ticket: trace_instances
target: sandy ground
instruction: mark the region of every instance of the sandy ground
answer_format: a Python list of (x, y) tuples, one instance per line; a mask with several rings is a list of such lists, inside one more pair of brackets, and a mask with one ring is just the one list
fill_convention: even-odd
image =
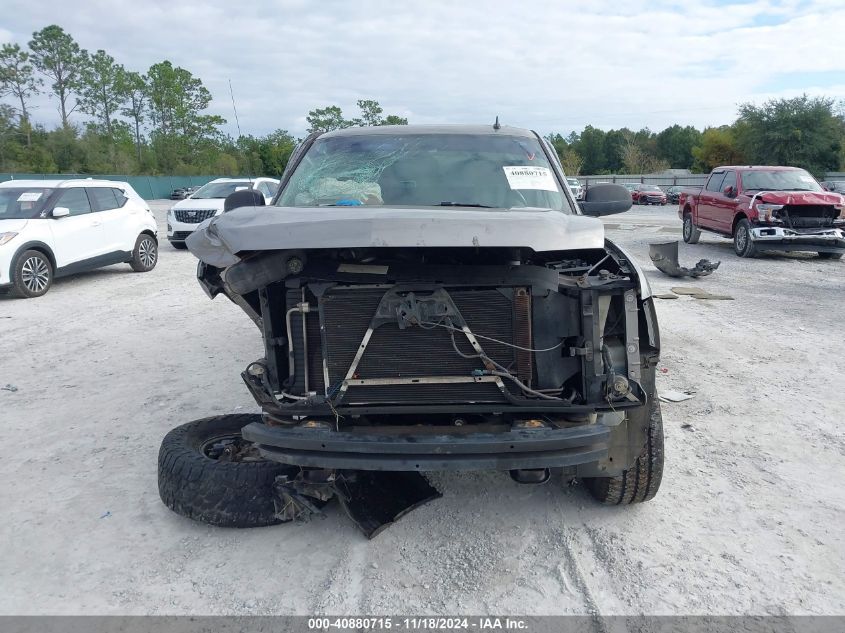
[[(195, 258), (163, 243), (158, 267), (150, 274), (133, 274), (125, 264), (59, 281), (43, 299), (25, 301), (0, 298), (0, 387), (10, 382), (18, 391), (0, 390), (0, 414), (4, 452), (0, 465), (0, 543), (0, 614), (246, 614), (366, 613), (845, 614), (845, 487), (843, 299), (845, 264), (792, 255), (746, 261), (735, 257), (727, 240), (706, 235), (698, 246), (681, 245), (682, 262), (693, 263), (702, 257), (724, 261), (715, 275), (694, 285), (735, 297), (735, 301), (659, 300), (663, 347), (659, 388), (696, 390), (693, 400), (664, 406), (667, 462), (662, 488), (655, 501), (633, 508), (607, 508), (594, 503), (581, 486), (518, 486), (501, 472), (433, 475), (444, 497), (414, 512), (369, 543), (334, 505), (326, 517), (309, 523), (243, 531), (210, 528), (179, 517), (162, 506), (157, 493), (156, 458), (160, 440), (171, 427), (209, 414), (257, 410), (238, 373), (263, 351), (259, 334), (246, 316), (224, 299), (209, 301), (194, 280)], [(640, 209), (606, 219), (610, 235), (642, 261), (657, 293), (682, 283), (660, 275), (647, 260), (647, 242), (680, 238), (680, 224), (669, 207)], [(154, 203), (160, 222), (168, 203)]]

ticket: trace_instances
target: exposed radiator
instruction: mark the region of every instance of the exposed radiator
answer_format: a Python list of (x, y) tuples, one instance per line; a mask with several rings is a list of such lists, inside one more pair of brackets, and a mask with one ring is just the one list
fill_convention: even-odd
[[(326, 372), (329, 390), (334, 392), (346, 376), (378, 305), (387, 290), (380, 288), (329, 289), (319, 302), (319, 309), (305, 315), (308, 344), (309, 389), (321, 394), (326, 392)], [(399, 328), (398, 323), (386, 323), (375, 330), (355, 373), (355, 378), (414, 378), (426, 376), (470, 376), (475, 369), (482, 369), (483, 365), (478, 358), (462, 358), (453, 348), (449, 330), (438, 326)], [(530, 347), (530, 299), (523, 288), (507, 288), (502, 291), (493, 288), (476, 290), (454, 289), (448, 293), (474, 334)], [(344, 404), (384, 404), (500, 402), (507, 401), (495, 383), (470, 383), (456, 384), (423, 384), (350, 386), (344, 398)], [(513, 347), (479, 338), (482, 348), (493, 360), (525, 378), (531, 376), (531, 354), (518, 354)], [(296, 373), (291, 392), (300, 393), (304, 387), (302, 315), (294, 314), (292, 320)], [(463, 333), (455, 332), (455, 344), (464, 355), (476, 353)], [(301, 290), (287, 290), (287, 305), (291, 307), (302, 300)], [(518, 337), (514, 332), (516, 323), (523, 324), (523, 330)], [(307, 293), (305, 298), (313, 305), (317, 305), (317, 299)], [(515, 392), (513, 384), (505, 380), (506, 388)], [(323, 337), (326, 348), (324, 370)], [(517, 302), (511, 298), (519, 294)], [(321, 319), (324, 329), (321, 336)]]
[(822, 228), (834, 226), (833, 225), (837, 212), (832, 205), (786, 205), (778, 213), (778, 217), (784, 221), (786, 225), (794, 229), (807, 228)]

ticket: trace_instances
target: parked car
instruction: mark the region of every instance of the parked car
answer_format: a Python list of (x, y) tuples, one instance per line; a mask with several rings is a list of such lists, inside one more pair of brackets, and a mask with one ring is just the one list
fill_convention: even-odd
[(170, 195), (170, 200), (182, 200), (188, 198), (200, 188), (199, 186), (191, 186), (189, 187), (177, 188), (172, 191)]
[[(532, 131), (502, 126), (399, 126), (339, 130), (309, 137), (292, 155), (287, 182), (270, 209), (243, 206), (211, 219), (186, 240), (199, 261), (198, 278), (208, 296), (227, 295), (260, 326), (267, 353), (246, 367), (243, 380), (265, 413), (244, 426), (244, 416), (216, 417), (181, 426), (164, 438), (159, 459), (159, 488), (162, 499), (173, 511), (220, 525), (256, 525), (278, 522), (280, 515), (274, 508), (274, 477), (284, 472), (303, 495), (323, 494), (341, 472), (502, 469), (522, 483), (542, 483), (555, 466), (580, 477), (596, 500), (613, 505), (643, 502), (657, 494), (663, 467), (663, 431), (654, 377), (660, 347), (655, 310), (647, 280), (636, 260), (606, 238), (601, 220), (591, 217), (630, 209), (630, 196), (620, 185), (592, 185), (578, 206), (564, 192), (568, 184), (549, 144)], [(188, 463), (204, 463), (200, 480)], [(256, 482), (245, 494), (243, 481)]]
[(666, 191), (667, 202), (671, 204), (677, 204), (679, 200), (680, 194), (684, 187), (679, 185), (675, 185), (668, 188)]
[(834, 192), (841, 193), (845, 194), (845, 181), (825, 181), (820, 183), (823, 188), (828, 191)]
[(703, 188), (683, 188), (679, 202), (679, 216), (683, 221), (683, 235), (685, 243), (698, 243), (702, 230), (733, 238), (735, 253), (741, 257), (753, 257), (763, 250), (794, 251), (815, 251), (821, 258), (840, 259), (845, 251), (845, 219), (842, 212), (845, 199), (842, 194), (825, 191), (807, 171), (793, 167), (755, 166), (723, 166), (713, 170)]
[(580, 181), (576, 178), (572, 177), (567, 177), (567, 183), (569, 188), (573, 196), (577, 200), (582, 200), (584, 196), (584, 188)]
[(156, 266), (158, 252), (155, 219), (147, 204), (127, 182), (85, 179), (68, 180), (12, 180), (0, 183), (0, 289), (9, 290), (22, 297), (39, 297), (49, 290), (55, 278), (118, 263), (128, 263), (137, 272), (148, 272)]
[(633, 192), (633, 190), (641, 183), (621, 183), (622, 186), (626, 188), (629, 192)]
[(213, 180), (198, 189), (187, 198), (175, 204), (167, 213), (167, 238), (176, 249), (184, 249), (186, 239), (202, 221), (223, 213), (225, 197), (238, 190), (255, 189), (264, 197), (266, 204), (269, 204), (275, 194), (279, 184), (277, 179), (260, 177), (251, 179), (243, 178), (221, 178)]
[(656, 185), (646, 184), (637, 184), (631, 192), (632, 199), (634, 204), (639, 204), (643, 205), (652, 204), (665, 205), (667, 202), (667, 197), (661, 188)]

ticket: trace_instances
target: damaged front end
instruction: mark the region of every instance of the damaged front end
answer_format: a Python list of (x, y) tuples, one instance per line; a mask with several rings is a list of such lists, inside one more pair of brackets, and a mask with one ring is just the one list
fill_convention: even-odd
[(748, 207), (757, 212), (748, 236), (757, 249), (789, 252), (800, 251), (814, 251), (818, 253), (840, 256), (845, 253), (845, 220), (843, 198), (838, 194), (827, 192), (779, 192), (766, 191), (755, 194)]
[(224, 269), (201, 262), (199, 280), (211, 297), (222, 292), (246, 311), (262, 331), (266, 356), (248, 365), (242, 377), (264, 412), (264, 422), (245, 426), (242, 437), (256, 444), (265, 458), (315, 469), (371, 471), (409, 471), (487, 469), (526, 470), (568, 466), (581, 476), (609, 476), (620, 473), (636, 459), (644, 443), (648, 416), (644, 405), (653, 397), (659, 338), (652, 301), (636, 266), (619, 248), (606, 241), (604, 247), (542, 252), (520, 247), (417, 247), (315, 248), (251, 253)]
[[(630, 209), (630, 193), (616, 184), (596, 184), (577, 204), (570, 194), (555, 150), (534, 132), (496, 125), (490, 126), (381, 126), (310, 135), (293, 153), (272, 206), (235, 208), (200, 224), (185, 243), (199, 260), (198, 279), (210, 298), (223, 293), (246, 312), (262, 333), (265, 354), (244, 369), (242, 379), (264, 412), (259, 419), (207, 422), (238, 425), (237, 436), (265, 473), (277, 473), (254, 504), (235, 486), (225, 486), (238, 509), (265, 522), (294, 520), (321, 512), (322, 505), (335, 496), (358, 526), (370, 536), (406, 512), (439, 494), (420, 473), (442, 470), (506, 469), (518, 484), (543, 484), (557, 468), (570, 480), (579, 476), (596, 500), (614, 505), (646, 502), (658, 492), (663, 468), (662, 418), (654, 387), (660, 343), (649, 286), (636, 262), (608, 240), (598, 217)], [(163, 474), (165, 503), (183, 514), (207, 513), (206, 495), (185, 508), (182, 470)]]

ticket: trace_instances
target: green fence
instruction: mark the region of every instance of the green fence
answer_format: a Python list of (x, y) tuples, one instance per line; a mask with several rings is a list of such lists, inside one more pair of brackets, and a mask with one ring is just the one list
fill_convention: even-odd
[(121, 181), (129, 183), (143, 199), (154, 199), (169, 198), (173, 189), (191, 186), (200, 186), (219, 176), (138, 176), (116, 175), (67, 174), (0, 173), (0, 182), (11, 180), (60, 180), (89, 178)]

